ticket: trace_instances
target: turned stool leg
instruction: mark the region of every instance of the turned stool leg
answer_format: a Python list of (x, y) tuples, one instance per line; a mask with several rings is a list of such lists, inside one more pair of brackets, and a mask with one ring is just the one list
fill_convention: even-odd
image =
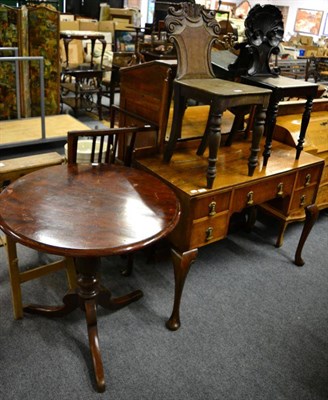
[(266, 114), (266, 110), (262, 105), (258, 105), (256, 109), (256, 113), (255, 117), (252, 137), (251, 152), (250, 156), (248, 160), (248, 176), (253, 176), (254, 171), (258, 163), (258, 154), (260, 150), (260, 142), (262, 138), (264, 130)]
[(173, 154), (176, 144), (176, 143), (181, 136), (182, 125), (184, 113), (186, 108), (186, 99), (180, 94), (179, 85), (174, 87), (174, 106), (172, 123), (170, 135), (169, 140), (167, 144), (165, 149), (163, 158), (165, 162), (169, 162)]
[(307, 129), (310, 120), (311, 110), (312, 112), (313, 99), (312, 97), (308, 97), (306, 102), (304, 111), (302, 117), (301, 127), (297, 145), (296, 148), (296, 160), (298, 160), (303, 149), (303, 144), (304, 142)]

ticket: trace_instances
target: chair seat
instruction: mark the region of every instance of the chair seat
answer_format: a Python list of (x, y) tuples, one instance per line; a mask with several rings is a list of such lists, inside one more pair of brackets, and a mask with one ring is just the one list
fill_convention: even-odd
[(287, 98), (304, 98), (307, 100), (305, 104), (304, 109), (298, 142), (296, 149), (296, 159), (299, 159), (302, 150), (307, 128), (310, 118), (313, 100), (317, 96), (319, 85), (315, 83), (308, 82), (278, 75), (279, 76), (242, 76), (241, 81), (248, 85), (253, 85), (259, 88), (271, 89), (272, 93), (267, 113), (265, 128), (266, 143), (263, 155), (264, 159), (263, 165), (266, 166), (271, 153), (271, 146), (273, 134), (276, 123), (276, 119), (278, 114), (279, 102)]
[(191, 89), (193, 88), (197, 90), (197, 92), (203, 91), (207, 96), (214, 95), (220, 98), (233, 97), (233, 98), (242, 97), (246, 104), (252, 103), (253, 99), (248, 99), (244, 97), (247, 96), (260, 95), (267, 94), (271, 95), (271, 90), (261, 88), (254, 86), (249, 85), (220, 79), (212, 78), (208, 78), (204, 79), (183, 79), (174, 81), (178, 84), (185, 86), (186, 89)]
[[(250, 107), (256, 107), (256, 114), (253, 129), (253, 137), (248, 164), (248, 175), (252, 176), (258, 163), (259, 142), (262, 137), (265, 117), (265, 110), (268, 105), (271, 94), (271, 90), (259, 88), (252, 86), (234, 82), (227, 81), (215, 78), (206, 78), (204, 79), (176, 79), (174, 82), (174, 112), (170, 136), (164, 154), (164, 161), (169, 162), (173, 154), (177, 140), (181, 137), (182, 120), (188, 99), (194, 99), (205, 104), (209, 104), (210, 108), (207, 125), (197, 152), (200, 156), (204, 154), (205, 149), (208, 143), (209, 149), (209, 164), (207, 172), (207, 188), (211, 188), (216, 175), (216, 167), (217, 153), (220, 145), (221, 137), (221, 121), (223, 112), (234, 107), (240, 109), (239, 113), (242, 117), (248, 112)], [(232, 132), (236, 132), (241, 122), (240, 118), (236, 118), (235, 122), (232, 128)]]
[(308, 89), (316, 91), (318, 87), (318, 84), (283, 76), (279, 75), (277, 76), (243, 76), (241, 81), (248, 84), (252, 83), (253, 84), (258, 84), (258, 87), (264, 87), (268, 88), (272, 90), (276, 89), (287, 90), (300, 89), (304, 89), (308, 90)]

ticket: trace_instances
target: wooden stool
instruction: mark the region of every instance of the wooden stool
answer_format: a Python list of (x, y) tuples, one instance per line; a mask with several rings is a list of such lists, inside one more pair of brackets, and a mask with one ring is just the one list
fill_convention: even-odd
[(30, 156), (21, 157), (5, 160), (0, 160), (0, 192), (5, 187), (9, 185), (11, 182), (28, 173), (35, 171), (35, 170), (49, 166), (56, 165), (63, 163), (64, 159), (61, 155), (55, 152), (43, 154)]
[[(18, 261), (16, 242), (4, 235), (0, 238), (0, 244), (6, 246), (10, 279), (13, 306), (14, 318), (19, 319), (23, 317), (23, 310), (21, 284), (28, 281), (56, 271), (65, 268), (70, 288), (76, 288), (76, 275), (74, 261), (70, 258), (66, 258), (47, 264), (30, 268), (25, 271), (20, 271)], [(0, 161), (0, 191), (2, 190), (12, 182), (22, 176), (39, 169), (54, 165), (63, 164), (64, 158), (56, 152), (50, 153), (23, 157)]]

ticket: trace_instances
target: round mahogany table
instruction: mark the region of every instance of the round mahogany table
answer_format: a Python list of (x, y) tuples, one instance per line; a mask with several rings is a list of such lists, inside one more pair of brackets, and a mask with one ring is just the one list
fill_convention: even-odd
[(45, 168), (21, 177), (5, 189), (0, 196), (0, 228), (15, 241), (36, 250), (75, 258), (78, 275), (77, 289), (69, 291), (64, 297), (62, 306), (46, 306), (30, 305), (24, 308), (25, 312), (44, 315), (48, 317), (57, 317), (65, 315), (79, 307), (85, 312), (90, 346), (98, 391), (103, 392), (106, 388), (98, 338), (96, 309), (98, 304), (108, 309), (117, 309), (141, 298), (143, 294), (140, 289), (119, 298), (112, 298), (110, 291), (99, 284), (99, 275), (100, 257), (127, 253), (147, 246), (171, 232), (177, 224), (180, 214), (180, 204), (173, 190), (157, 178), (147, 173), (136, 169), (113, 165), (100, 165), (96, 166), (79, 164), (74, 166), (61, 165)]

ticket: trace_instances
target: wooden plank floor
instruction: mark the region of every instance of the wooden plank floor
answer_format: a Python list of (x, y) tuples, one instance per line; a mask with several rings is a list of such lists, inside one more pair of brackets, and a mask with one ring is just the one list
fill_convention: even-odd
[[(26, 118), (18, 120), (0, 121), (0, 145), (12, 143), (22, 143), (42, 139), (41, 119), (39, 116), (34, 118)], [(60, 114), (62, 115), (48, 116), (45, 117), (45, 127), (46, 139), (52, 139), (58, 137), (66, 137), (69, 130), (90, 129), (89, 127), (68, 114)]]

